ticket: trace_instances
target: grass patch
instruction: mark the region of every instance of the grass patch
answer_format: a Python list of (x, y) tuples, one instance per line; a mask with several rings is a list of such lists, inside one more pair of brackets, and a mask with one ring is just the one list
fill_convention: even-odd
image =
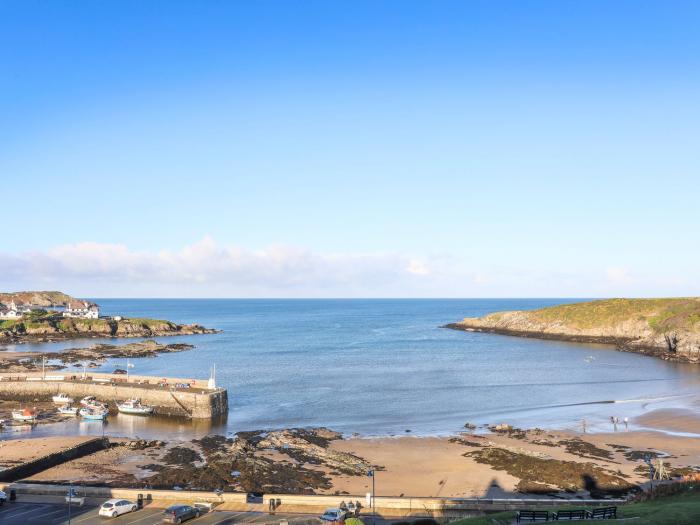
[(554, 306), (532, 311), (533, 319), (548, 323), (559, 322), (574, 328), (587, 329), (605, 326), (612, 326), (632, 320), (646, 321), (651, 328), (659, 332), (680, 328), (692, 328), (700, 318), (700, 298), (673, 298), (671, 299), (612, 299)]
[[(656, 497), (648, 501), (631, 503), (618, 507), (618, 515), (620, 519), (614, 520), (605, 520), (604, 523), (630, 522), (636, 525), (687, 525), (700, 523), (700, 487), (696, 483), (678, 487), (682, 492), (673, 495)], [(452, 525), (509, 525), (514, 522), (516, 513), (512, 511), (500, 512), (474, 518), (467, 518), (450, 523)], [(561, 509), (572, 508), (586, 508), (573, 505)], [(584, 521), (588, 523), (594, 523), (590, 520)]]

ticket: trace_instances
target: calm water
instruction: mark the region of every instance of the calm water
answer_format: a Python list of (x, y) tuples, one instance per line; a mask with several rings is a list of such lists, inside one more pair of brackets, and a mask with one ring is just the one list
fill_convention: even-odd
[[(210, 366), (217, 364), (217, 382), (229, 390), (230, 413), (226, 421), (209, 424), (159, 418), (115, 417), (103, 428), (105, 433), (119, 435), (190, 437), (208, 432), (230, 432), (263, 428), (322, 425), (348, 433), (357, 432), (364, 435), (443, 434), (458, 432), (466, 422), (495, 423), (503, 421), (522, 426), (574, 427), (585, 417), (592, 429), (609, 430), (608, 416), (631, 417), (645, 410), (663, 406), (682, 406), (699, 386), (697, 368), (612, 350), (608, 347), (533, 340), (449, 330), (438, 328), (445, 323), (498, 310), (534, 308), (566, 301), (556, 300), (100, 300), (104, 313), (169, 319), (179, 322), (193, 322), (224, 330), (221, 334), (159, 339), (165, 342), (191, 342), (196, 350), (135, 361), (134, 373), (186, 377), (208, 378)], [(102, 424), (72, 421), (33, 429), (32, 435), (69, 432), (91, 434), (102, 433)], [(78, 343), (64, 343), (18, 346), (23, 350), (55, 350)], [(106, 371), (125, 366), (124, 360), (114, 360), (101, 368)]]

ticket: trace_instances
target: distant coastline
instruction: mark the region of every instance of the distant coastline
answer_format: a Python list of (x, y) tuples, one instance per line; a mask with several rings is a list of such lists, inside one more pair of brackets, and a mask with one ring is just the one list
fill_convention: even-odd
[(98, 305), (89, 301), (75, 298), (59, 291), (28, 291), (26, 292), (0, 293), (0, 344), (18, 344), (30, 342), (51, 342), (70, 339), (85, 338), (112, 338), (149, 337), (217, 333), (218, 330), (206, 328), (198, 324), (180, 324), (160, 319), (125, 317), (120, 315), (102, 316)]

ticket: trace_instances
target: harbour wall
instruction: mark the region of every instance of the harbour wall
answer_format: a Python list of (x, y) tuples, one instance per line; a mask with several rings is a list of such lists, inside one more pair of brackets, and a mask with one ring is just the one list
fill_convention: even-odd
[[(203, 491), (128, 489), (101, 487), (78, 486), (78, 495), (93, 499), (96, 505), (109, 498), (120, 498), (136, 501), (141, 494), (145, 502), (152, 503), (156, 506), (166, 506), (176, 502), (183, 503), (205, 502), (214, 504), (228, 510), (249, 510), (268, 511), (270, 500), (275, 500), (276, 511), (281, 513), (320, 514), (327, 508), (338, 508), (341, 502), (361, 501), (361, 515), (371, 515), (373, 510), (364, 496), (306, 495), (275, 494), (265, 495), (262, 504), (249, 503), (246, 493), (216, 493)], [(559, 508), (572, 505), (577, 507), (622, 505), (628, 502), (624, 499), (575, 499), (569, 500), (558, 498), (519, 499), (404, 497), (379, 497), (375, 498), (376, 514), (387, 517), (420, 517), (453, 518), (469, 516), (476, 512), (542, 508)], [(0, 485), (6, 493), (14, 489), (21, 501), (23, 495), (48, 499), (66, 496), (67, 485), (19, 483)]]
[[(2, 374), (0, 378), (0, 398), (27, 401), (37, 398), (48, 399), (60, 393), (67, 394), (77, 402), (85, 396), (95, 396), (98, 400), (109, 403), (113, 409), (115, 403), (134, 398), (140, 399), (143, 404), (153, 406), (155, 414), (201, 419), (211, 419), (220, 417), (228, 413), (228, 402), (227, 391), (221, 388), (209, 389), (201, 387), (207, 382), (172, 378), (160, 378), (145, 376), (130, 376), (127, 382), (124, 376), (109, 374), (92, 374), (85, 377), (71, 375), (43, 377), (39, 374)], [(192, 385), (186, 389), (181, 386), (187, 384)]]

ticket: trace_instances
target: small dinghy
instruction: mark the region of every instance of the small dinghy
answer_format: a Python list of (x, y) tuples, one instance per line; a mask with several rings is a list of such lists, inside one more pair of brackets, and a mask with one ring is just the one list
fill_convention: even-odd
[(76, 416), (78, 413), (79, 408), (78, 407), (74, 407), (70, 404), (65, 404), (67, 405), (62, 406), (57, 409), (57, 411), (60, 415), (71, 416)]
[(74, 402), (73, 398), (69, 397), (67, 394), (63, 393), (59, 393), (59, 394), (52, 397), (53, 402), (57, 404), (71, 404)]
[(108, 410), (92, 408), (84, 407), (80, 409), (79, 413), (82, 418), (88, 420), (103, 420), (107, 418)]
[(153, 407), (141, 404), (139, 399), (130, 399), (122, 403), (116, 405), (120, 413), (138, 415), (148, 415), (152, 414), (154, 410)]
[(13, 419), (20, 421), (29, 422), (36, 422), (38, 415), (36, 410), (32, 410), (26, 408), (22, 409), (14, 410), (13, 409), (12, 414)]

